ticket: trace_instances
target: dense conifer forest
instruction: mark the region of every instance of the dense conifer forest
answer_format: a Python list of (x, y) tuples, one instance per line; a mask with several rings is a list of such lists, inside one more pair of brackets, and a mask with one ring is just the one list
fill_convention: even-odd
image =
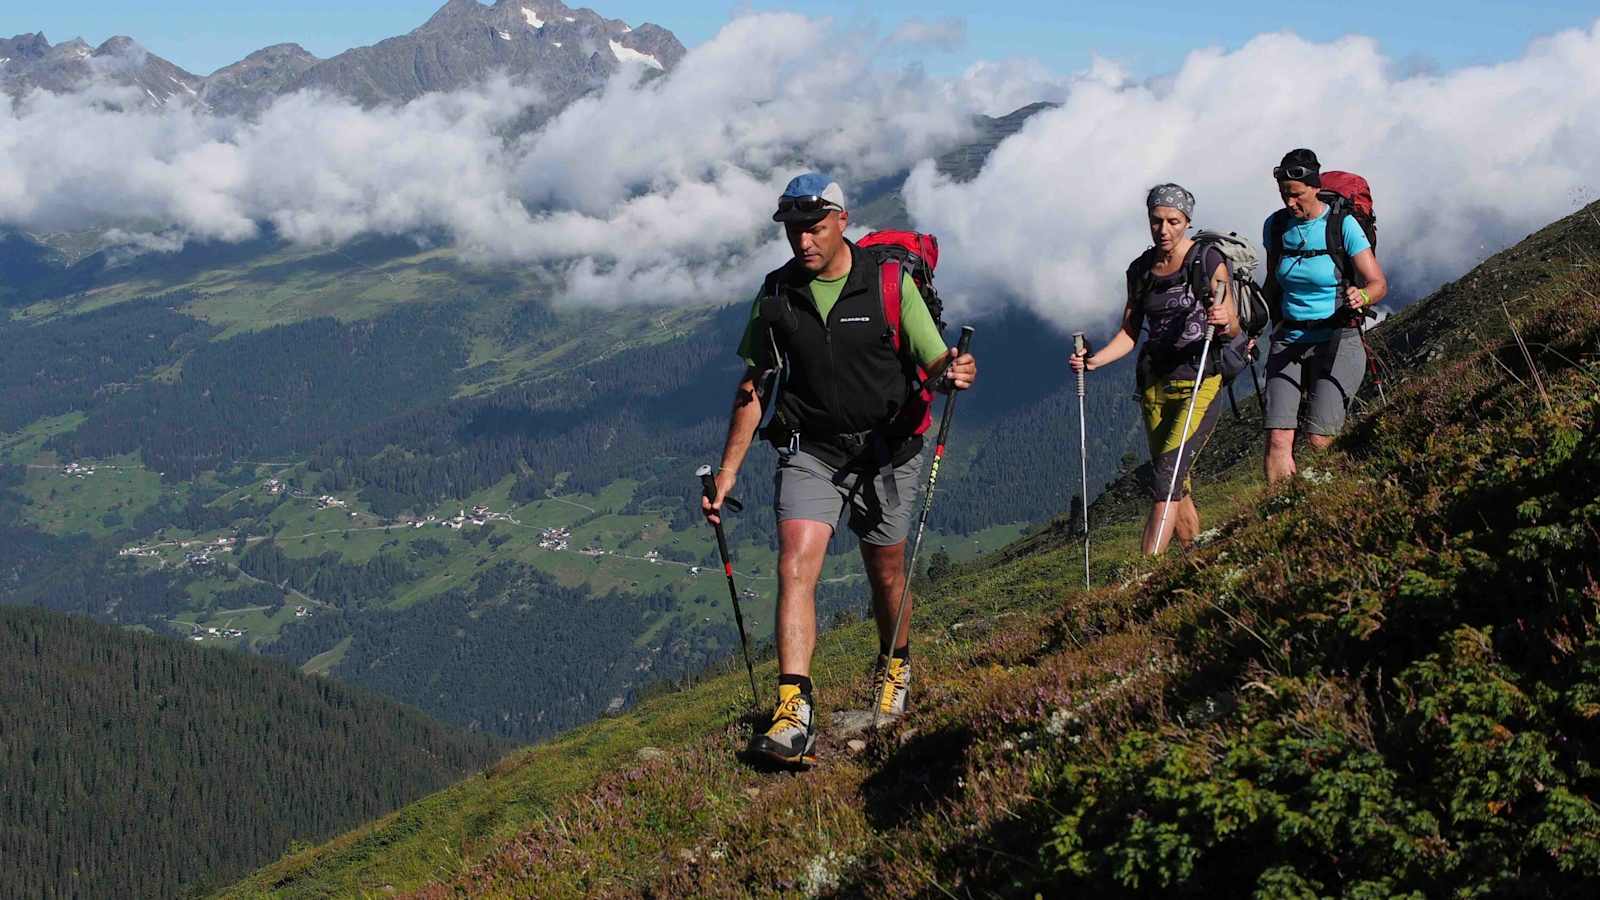
[(223, 883), (278, 856), (295, 841), (314, 842), (408, 803), (494, 761), (509, 746), (488, 735), (457, 731), (360, 688), (300, 674), (273, 660), (188, 645), (180, 640), (141, 634), (43, 610), (0, 606), (0, 826), (0, 897), (168, 897)]

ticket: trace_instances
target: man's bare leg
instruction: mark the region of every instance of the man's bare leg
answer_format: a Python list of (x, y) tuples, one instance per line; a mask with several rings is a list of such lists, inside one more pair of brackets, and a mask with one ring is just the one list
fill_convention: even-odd
[(780, 674), (809, 676), (811, 660), (816, 641), (815, 591), (832, 531), (830, 524), (808, 520), (792, 519), (779, 522), (779, 590), (775, 628)]
[[(860, 550), (873, 595), (873, 611), (879, 635), (880, 648), (887, 647), (893, 639), (900, 611), (899, 603), (905, 588), (905, 559), (906, 541), (888, 546), (879, 546), (861, 542)], [(895, 649), (906, 646), (909, 640), (911, 597), (907, 591), (905, 598), (907, 608), (905, 624)]]

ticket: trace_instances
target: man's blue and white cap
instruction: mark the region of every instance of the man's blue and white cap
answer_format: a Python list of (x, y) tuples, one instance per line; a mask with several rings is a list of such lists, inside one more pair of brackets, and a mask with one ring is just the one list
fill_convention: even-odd
[(842, 189), (838, 184), (822, 174), (811, 172), (797, 176), (790, 181), (779, 199), (777, 211), (773, 215), (773, 221), (781, 222), (818, 220), (832, 211), (844, 211), (845, 199)]

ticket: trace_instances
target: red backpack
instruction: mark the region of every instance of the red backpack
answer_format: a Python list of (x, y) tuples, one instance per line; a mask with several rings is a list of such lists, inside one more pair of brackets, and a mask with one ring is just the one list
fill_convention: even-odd
[[(881, 291), (885, 320), (889, 328), (894, 349), (898, 352), (903, 350), (902, 332), (901, 287), (904, 273), (911, 276), (939, 330), (943, 332), (946, 326), (942, 319), (942, 302), (932, 282), (938, 259), (938, 242), (936, 236), (909, 231), (885, 230), (870, 233), (856, 243), (859, 248), (869, 251), (878, 259)], [(924, 434), (932, 425), (932, 393), (927, 383), (927, 373), (917, 361), (908, 359), (908, 364), (915, 367), (916, 377), (912, 398), (898, 413), (894, 422), (895, 430), (904, 433)]]
[(1377, 239), (1375, 210), (1370, 186), (1366, 179), (1357, 174), (1340, 171), (1321, 172), (1322, 189), (1318, 196), (1339, 211), (1347, 211), (1354, 216), (1376, 252)]

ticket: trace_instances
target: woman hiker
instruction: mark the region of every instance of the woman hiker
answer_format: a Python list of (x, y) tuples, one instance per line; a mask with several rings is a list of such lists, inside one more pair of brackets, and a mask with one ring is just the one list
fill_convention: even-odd
[[(1135, 259), (1127, 269), (1128, 294), (1120, 327), (1107, 345), (1092, 354), (1076, 353), (1068, 360), (1072, 369), (1092, 371), (1122, 358), (1137, 345), (1141, 327), (1148, 335), (1138, 359), (1138, 388), (1152, 461), (1152, 506), (1145, 528), (1143, 550), (1148, 555), (1163, 553), (1174, 533), (1184, 546), (1192, 542), (1200, 531), (1199, 515), (1191, 497), (1189, 471), (1218, 419), (1221, 382), (1215, 359), (1227, 337), (1238, 333), (1237, 314), (1229, 293), (1229, 273), (1221, 253), (1213, 246), (1199, 244), (1188, 234), (1196, 201), (1193, 195), (1179, 185), (1168, 183), (1151, 188), (1146, 199), (1149, 229), (1154, 246)], [(1192, 289), (1191, 266), (1210, 281), (1212, 303), (1205, 305)], [(1207, 325), (1218, 329), (1203, 379), (1198, 369)], [(1183, 433), (1191, 398), (1198, 394), (1187, 434)], [(1177, 489), (1167, 498), (1176, 468)]]
[[(1349, 404), (1362, 383), (1367, 357), (1358, 329), (1363, 310), (1384, 299), (1388, 286), (1369, 239), (1353, 214), (1330, 215), (1330, 205), (1320, 196), (1322, 167), (1310, 149), (1295, 149), (1286, 154), (1273, 172), (1284, 206), (1266, 219), (1263, 244), (1267, 252), (1267, 295), (1275, 310), (1276, 329), (1271, 341), (1267, 365), (1265, 470), (1269, 484), (1296, 474), (1293, 450), (1297, 430), (1304, 430), (1312, 449), (1325, 449), (1343, 428)], [(1329, 251), (1331, 242), (1336, 249), (1342, 243), (1343, 255)]]

